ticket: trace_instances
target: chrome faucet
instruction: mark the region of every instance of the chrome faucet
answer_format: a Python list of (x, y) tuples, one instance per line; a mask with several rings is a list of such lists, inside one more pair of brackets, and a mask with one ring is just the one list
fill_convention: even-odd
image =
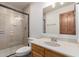
[(57, 37), (51, 37), (51, 41), (53, 42), (57, 42)]

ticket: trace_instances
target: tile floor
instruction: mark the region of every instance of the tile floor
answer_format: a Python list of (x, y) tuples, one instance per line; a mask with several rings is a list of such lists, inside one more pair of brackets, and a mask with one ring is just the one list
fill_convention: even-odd
[(14, 54), (7, 56), (10, 57), (32, 57), (31, 53), (27, 54), (29, 55), (21, 56), (17, 56)]
[(14, 54), (17, 49), (24, 46), (25, 45), (19, 45), (15, 46), (8, 48), (1, 50), (0, 51), (0, 57), (5, 57), (9, 55)]

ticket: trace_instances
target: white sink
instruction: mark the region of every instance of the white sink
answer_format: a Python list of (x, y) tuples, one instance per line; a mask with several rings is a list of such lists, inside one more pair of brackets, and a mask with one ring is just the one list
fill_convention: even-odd
[(56, 42), (45, 42), (45, 44), (51, 46), (55, 47), (59, 47), (61, 45)]

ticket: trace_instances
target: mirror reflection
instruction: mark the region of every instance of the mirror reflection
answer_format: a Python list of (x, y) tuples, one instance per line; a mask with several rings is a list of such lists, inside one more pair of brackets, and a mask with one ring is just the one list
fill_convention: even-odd
[(76, 31), (75, 18), (75, 3), (73, 2), (58, 2), (54, 3), (51, 5), (43, 9), (44, 18), (43, 16), (44, 20), (44, 30), (46, 33), (58, 35), (58, 34), (71, 35), (76, 35)]

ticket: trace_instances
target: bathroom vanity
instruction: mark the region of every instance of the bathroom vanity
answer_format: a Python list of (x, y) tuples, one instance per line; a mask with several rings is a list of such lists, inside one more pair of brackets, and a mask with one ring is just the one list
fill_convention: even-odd
[(32, 56), (35, 57), (65, 57), (67, 55), (64, 55), (55, 51), (52, 51), (48, 49), (38, 45), (34, 44), (32, 44)]
[(36, 39), (32, 38), (34, 39), (30, 41), (32, 45), (32, 56), (35, 57), (79, 57), (79, 43), (69, 42), (65, 41), (57, 40), (57, 42), (53, 42), (48, 39), (48, 41), (45, 41), (45, 39), (40, 38), (42, 39), (38, 39), (34, 38)]

